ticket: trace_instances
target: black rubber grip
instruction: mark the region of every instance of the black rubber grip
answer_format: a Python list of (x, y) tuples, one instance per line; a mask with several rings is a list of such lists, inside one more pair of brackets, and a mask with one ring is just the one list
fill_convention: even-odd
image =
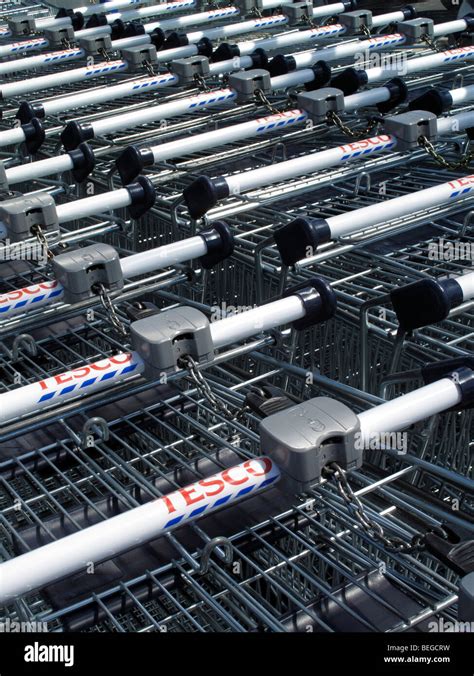
[(81, 143), (77, 148), (70, 151), (69, 154), (73, 162), (73, 166), (72, 173), (74, 178), (77, 183), (82, 183), (90, 174), (93, 170), (95, 165), (95, 157), (93, 151), (87, 143)]
[(146, 166), (152, 166), (154, 163), (154, 159), (153, 152), (148, 148), (138, 148), (132, 145), (124, 149), (124, 150), (118, 157), (115, 162), (118, 171), (123, 184), (125, 185), (136, 179), (136, 178)]
[(287, 297), (293, 295), (297, 295), (302, 302), (305, 310), (305, 316), (295, 321), (292, 326), (297, 330), (301, 330), (305, 329), (332, 318), (336, 312), (337, 304), (336, 297), (333, 289), (326, 281), (319, 277), (314, 277), (309, 280), (300, 283), (286, 290), (281, 297)]
[(132, 219), (137, 219), (144, 215), (154, 204), (156, 195), (155, 189), (150, 180), (143, 176), (139, 176), (136, 182), (125, 186), (129, 193), (132, 201), (127, 210)]
[(299, 217), (275, 230), (274, 235), (274, 239), (283, 263), (287, 266), (293, 265), (297, 262), (307, 257), (309, 252), (313, 255), (320, 244), (331, 240), (331, 234), (329, 226), (326, 220), (321, 218), (303, 217)]
[(30, 121), (34, 118), (45, 118), (45, 113), (43, 105), (40, 103), (31, 103), (27, 101), (23, 101), (20, 105), (15, 117), (20, 120), (22, 124), (24, 124)]
[(62, 144), (66, 150), (71, 150), (77, 148), (80, 143), (90, 140), (94, 138), (94, 131), (92, 125), (89, 123), (79, 123), (75, 121), (70, 121), (65, 127), (60, 136)]
[(234, 247), (234, 239), (232, 233), (228, 224), (222, 221), (219, 221), (213, 224), (213, 227), (207, 230), (203, 230), (198, 233), (204, 240), (207, 246), (207, 253), (199, 259), (201, 264), (205, 269), (210, 269), (227, 258), (233, 253)]
[(351, 95), (355, 93), (369, 81), (365, 70), (350, 67), (345, 70), (334, 77), (331, 82), (331, 86), (339, 89), (343, 92), (345, 96)]
[(30, 121), (22, 126), (25, 136), (25, 145), (29, 153), (33, 154), (37, 152), (45, 140), (45, 132), (42, 124), (38, 118), (32, 118)]
[(205, 176), (201, 176), (183, 190), (183, 195), (185, 203), (192, 218), (197, 219), (205, 215), (211, 208), (217, 204), (219, 200), (229, 196), (229, 189), (227, 183), (223, 177), (212, 179)]

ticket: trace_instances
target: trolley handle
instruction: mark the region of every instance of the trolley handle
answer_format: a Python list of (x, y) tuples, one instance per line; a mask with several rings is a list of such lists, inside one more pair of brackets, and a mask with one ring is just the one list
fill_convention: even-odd
[[(99, 523), (37, 548), (0, 564), (0, 605), (12, 604), (16, 598), (76, 572), (92, 560), (98, 563), (159, 537), (167, 532), (227, 505), (232, 504), (273, 486), (282, 479), (282, 485), (285, 490), (298, 490), (308, 482), (319, 481), (322, 470), (334, 455), (346, 451), (349, 465), (355, 469), (363, 462), (360, 451), (354, 452), (355, 435), (362, 432), (404, 429), (411, 424), (459, 402), (463, 398), (459, 388), (452, 380), (445, 378), (356, 416), (347, 406), (327, 397), (319, 397), (279, 412), (266, 418), (260, 425), (260, 439), (263, 455), (226, 469)], [(471, 384), (474, 383), (474, 374), (471, 370)], [(316, 426), (315, 420), (323, 423)], [(458, 563), (462, 567), (462, 557)]]
[(468, 273), (457, 278), (435, 279), (423, 279), (409, 284), (400, 288), (393, 289), (390, 293), (390, 299), (398, 320), (400, 329), (407, 332), (442, 321), (447, 318), (451, 310), (474, 297), (474, 273)]

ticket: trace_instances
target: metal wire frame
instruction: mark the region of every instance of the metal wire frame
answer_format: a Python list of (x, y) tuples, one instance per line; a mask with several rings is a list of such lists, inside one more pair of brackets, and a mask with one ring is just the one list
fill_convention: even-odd
[[(455, 617), (457, 578), (424, 552), (415, 559), (388, 554), (366, 539), (343, 508), (332, 486), (326, 483), (307, 495), (282, 505), (273, 497), (265, 499), (265, 510), (245, 509), (241, 522), (231, 520), (233, 531), (226, 531), (221, 520), (215, 525), (201, 522), (192, 528), (192, 541), (167, 536), (168, 559), (164, 562), (155, 549), (151, 559), (139, 560), (138, 568), (105, 571), (103, 587), (86, 588), (81, 599), (65, 600), (60, 589), (32, 595), (9, 610), (12, 617), (40, 618), (54, 629), (161, 631), (335, 630), (345, 628), (369, 630), (421, 630), (431, 616)], [(3, 558), (60, 534), (52, 525), (74, 529), (160, 494), (156, 484), (166, 476), (172, 489), (181, 470), (200, 476), (191, 463), (202, 458), (213, 459), (218, 448), (243, 459), (259, 453), (255, 418), (248, 413), (244, 425), (218, 418), (190, 392), (162, 395), (164, 402), (143, 404), (138, 391), (129, 388), (118, 398), (104, 397), (112, 410), (125, 394), (135, 395), (131, 412), (114, 410), (108, 425), (109, 439), (98, 437), (94, 451), (81, 449), (81, 432), (92, 413), (81, 405), (70, 415), (35, 436), (25, 424), (22, 435), (6, 441), (14, 455), (0, 464), (4, 497), (1, 522), (4, 535)], [(370, 462), (352, 478), (364, 490), (364, 503), (390, 531), (408, 538), (419, 526), (413, 515), (432, 525), (446, 518), (466, 526), (473, 505), (462, 475), (468, 475), (471, 464), (463, 442), (472, 440), (463, 415), (438, 416), (423, 432), (411, 435), (408, 456), (370, 456)], [(347, 336), (354, 334), (353, 306), (343, 307), (340, 323), (306, 334), (304, 340), (239, 359), (225, 367), (215, 367), (207, 375), (214, 390), (227, 401), (240, 407), (242, 393), (251, 383), (268, 378), (302, 398), (323, 393), (334, 394), (358, 408), (375, 398), (348, 388), (357, 367), (352, 364), (339, 370), (349, 376), (339, 384), (313, 373), (313, 384), (307, 383), (308, 366), (324, 364), (320, 345), (328, 346), (326, 355), (349, 352), (347, 342), (334, 343), (347, 316)], [(4, 357), (1, 364), (7, 383), (13, 384), (16, 368), (30, 381), (121, 349), (101, 314), (86, 328), (80, 320), (38, 335), (39, 356), (14, 364)], [(366, 291), (364, 275), (362, 291), (355, 278), (365, 252), (358, 251), (343, 258), (353, 266), (342, 277), (338, 259), (321, 262), (325, 277), (339, 281), (344, 293)], [(210, 558), (207, 574), (202, 565), (203, 549), (222, 533), (230, 542), (237, 571)], [(217, 284), (244, 283), (238, 257), (208, 276)], [(190, 293), (191, 299), (235, 298), (235, 292), (219, 286)], [(373, 609), (383, 609), (385, 623), (375, 624)], [(278, 275), (265, 275), (272, 290), (280, 283)], [(456, 500), (460, 500), (460, 515), (446, 508)], [(376, 292), (378, 279), (369, 278), (368, 292)], [(149, 228), (156, 227), (157, 212), (150, 215)], [(268, 214), (272, 207), (261, 207), (255, 213)], [(307, 271), (303, 269), (289, 279), (300, 279)], [(320, 372), (335, 374), (324, 365)], [(395, 278), (397, 266), (388, 272)]]
[(13, 0), (5, 0), (2, 3), (2, 8), (0, 11), (0, 21), (4, 20), (8, 17), (23, 13), (26, 11), (33, 16), (47, 16), (50, 14), (50, 10), (42, 4), (35, 3), (35, 0), (23, 0), (20, 2)]
[[(191, 156), (173, 165), (168, 162), (163, 170), (152, 175), (162, 198), (156, 211), (151, 212), (149, 218), (143, 219), (132, 243), (130, 239), (130, 229), (126, 238), (119, 236), (119, 242), (112, 238), (111, 243), (123, 246), (133, 244), (128, 250), (140, 250), (140, 240), (150, 245), (149, 230), (153, 231), (153, 237), (168, 233), (170, 240), (177, 236), (176, 228), (170, 228), (167, 212), (182, 189), (183, 179), (185, 184), (193, 177), (198, 167), (216, 171), (223, 166), (228, 167), (231, 159), (240, 171), (248, 165), (245, 155), (252, 159), (261, 157), (265, 163), (269, 161), (266, 157), (266, 152), (270, 151), (270, 161), (274, 161), (280, 152), (291, 155), (307, 151), (306, 141), (314, 136), (307, 129), (289, 134), (282, 133), (250, 144), (241, 143), (229, 145), (222, 151)], [(236, 108), (223, 107), (216, 112), (196, 114), (186, 118), (167, 121), (166, 127), (161, 126), (158, 138), (162, 141), (170, 140), (183, 131), (203, 131), (216, 125), (239, 122), (253, 108), (249, 105)], [(112, 188), (116, 185), (110, 172), (112, 159), (123, 144), (146, 137), (150, 140), (157, 136), (157, 125), (147, 125), (145, 130), (132, 135), (124, 134), (111, 142), (101, 139), (96, 147), (97, 167), (91, 179), (97, 190)], [(67, 175), (41, 179), (16, 187), (26, 192), (33, 187), (41, 189), (54, 189), (58, 186), (58, 201), (71, 195), (71, 186)], [(254, 207), (256, 195), (264, 203), (269, 199), (273, 202), (273, 194), (279, 194), (282, 187), (277, 185), (276, 190), (272, 188), (251, 193), (245, 198)], [(51, 128), (53, 135), (38, 158), (45, 157), (59, 149), (54, 139), (55, 128)], [(186, 89), (165, 97), (159, 100), (169, 101), (187, 94)], [(329, 137), (332, 142), (345, 142), (345, 138), (331, 130)], [(326, 133), (319, 138), (315, 138), (314, 148), (323, 147), (322, 140), (328, 138)], [(236, 209), (240, 210), (247, 205), (240, 200), (235, 207), (230, 206), (230, 214)], [(209, 219), (219, 215), (223, 209), (219, 208), (210, 213)], [(302, 181), (292, 181), (289, 188), (292, 192)], [(182, 224), (177, 212), (173, 209), (173, 221)], [(73, 223), (67, 226), (68, 231), (79, 229), (79, 224)], [(318, 135), (327, 130), (322, 126), (317, 128)], [(94, 223), (97, 219), (87, 219), (86, 225)], [(149, 104), (145, 98), (138, 107)], [(224, 215), (229, 214), (229, 208), (224, 206)], [(89, 116), (82, 116), (82, 120), (94, 119)], [(99, 115), (108, 113), (106, 107)], [(353, 114), (352, 118), (356, 124), (357, 118)], [(122, 227), (125, 219), (120, 218)], [(304, 189), (308, 184), (303, 180)], [(149, 228), (146, 223), (151, 220)]]
[[(272, 244), (271, 235), (274, 228), (301, 215), (316, 215), (324, 218), (372, 204), (381, 200), (380, 185), (384, 185), (383, 199), (389, 199), (450, 180), (456, 175), (434, 168), (432, 164), (420, 161), (402, 166), (401, 155), (391, 168), (383, 164), (364, 178), (371, 179), (367, 186), (360, 173), (354, 189), (352, 172), (336, 185), (334, 172), (327, 172), (317, 179), (325, 193), (310, 190), (282, 196), (272, 204), (246, 209), (226, 219), (236, 234), (236, 249), (232, 259), (212, 274), (212, 282), (206, 289), (212, 295), (203, 297), (208, 304), (247, 305), (278, 295), (285, 286), (320, 273), (333, 284), (339, 299), (339, 315), (342, 323), (334, 332), (333, 340), (322, 341), (322, 345), (340, 346), (334, 352), (336, 363), (328, 357), (330, 377), (360, 378), (361, 334), (359, 330), (360, 314), (366, 301), (374, 304), (369, 313), (369, 333), (373, 334), (374, 355), (367, 359), (368, 364), (384, 365), (373, 370), (365, 384), (371, 392), (377, 392), (390, 364), (397, 370), (410, 369), (424, 361), (467, 354), (472, 348), (472, 303), (466, 304), (452, 313), (449, 319), (439, 325), (415, 332), (410, 338), (413, 356), (397, 365), (393, 358), (393, 338), (397, 331), (396, 318), (384, 298), (394, 286), (403, 285), (426, 276), (458, 275), (469, 269), (470, 261), (437, 261), (430, 253), (430, 246), (440, 239), (453, 242), (459, 241), (470, 247), (472, 242), (471, 202), (433, 209), (372, 228), (361, 235), (343, 239), (324, 246), (313, 256), (300, 262), (289, 272), (283, 269), (277, 250)], [(351, 354), (352, 362), (340, 361), (347, 354)], [(362, 382), (356, 380), (353, 384), (360, 387)]]
[[(332, 484), (324, 483), (302, 497), (280, 496), (275, 489), (256, 502), (244, 504), (230, 520), (224, 515), (201, 521), (186, 530), (160, 539), (145, 551), (136, 552), (103, 568), (103, 586), (91, 590), (76, 576), (77, 598), (64, 598), (64, 586), (25, 596), (21, 609), (24, 617), (46, 622), (51, 629), (98, 631), (332, 631), (350, 628), (365, 631), (420, 630), (430, 617), (455, 618), (457, 578), (427, 553), (407, 557), (388, 553), (366, 537), (342, 506)], [(94, 448), (81, 449), (79, 437), (70, 424), (42, 447), (0, 463), (0, 530), (4, 545), (3, 556), (10, 556), (160, 495), (163, 486), (175, 487), (189, 476), (197, 478), (204, 475), (196, 461), (224, 466), (260, 453), (255, 417), (248, 413), (243, 424), (218, 417), (190, 391), (136, 404), (130, 412), (113, 412), (108, 424), (108, 439), (96, 438)], [(415, 473), (426, 471), (425, 478), (438, 479), (436, 466), (423, 470), (403, 457), (389, 458), (383, 479), (370, 464), (352, 476), (367, 509), (388, 529), (407, 538), (423, 524), (431, 526), (440, 522), (440, 512), (427, 499), (422, 507), (408, 480)], [(240, 407), (243, 392), (262, 379), (280, 383), (286, 372), (269, 364), (259, 376), (218, 367), (208, 379), (214, 391), (232, 406)], [(203, 568), (203, 550), (217, 538), (232, 551), (232, 563), (225, 565), (212, 556)], [(332, 393), (319, 384), (309, 388), (311, 394)], [(455, 473), (449, 473), (452, 485), (463, 492)], [(383, 610), (384, 620), (374, 620), (374, 609)], [(122, 570), (134, 558), (139, 565)], [(20, 609), (11, 607), (11, 617), (16, 617)], [(433, 498), (441, 491), (431, 486)], [(348, 391), (346, 399), (355, 402)], [(416, 434), (412, 438), (416, 453)], [(304, 380), (300, 387), (309, 390)]]
[[(277, 142), (260, 138), (258, 142), (239, 142), (228, 144), (216, 150), (205, 151), (180, 157), (173, 165), (189, 174), (182, 179), (179, 172), (176, 176), (178, 183), (168, 180), (168, 174), (155, 169), (145, 169), (143, 173), (159, 184), (164, 198), (172, 202), (177, 198), (194, 174), (193, 170), (200, 170), (204, 169), (208, 172), (231, 174), (235, 171), (241, 171), (248, 167), (256, 168), (255, 149)], [(190, 123), (191, 117), (186, 115), (186, 120), (179, 118), (167, 121), (166, 126), (162, 122), (152, 123), (92, 141), (91, 144), (104, 149), (103, 160), (112, 162), (120, 148), (131, 143), (149, 145), (153, 143), (171, 141), (175, 131), (197, 133), (207, 130), (207, 125), (214, 129), (221, 124), (220, 116), (211, 111), (202, 111), (194, 116), (195, 126)], [(448, 86), (456, 82), (458, 87), (462, 81), (466, 85), (472, 81), (472, 68), (460, 66), (457, 70), (457, 80), (447, 68), (437, 72), (431, 72), (425, 77), (421, 74), (408, 80), (407, 84), (411, 90), (442, 82)], [(236, 124), (240, 121), (247, 121), (253, 108), (256, 115), (269, 114), (266, 110), (253, 104), (235, 106), (231, 103), (228, 117), (222, 118), (225, 123)], [(268, 97), (273, 107), (281, 109), (297, 105), (290, 97), (298, 90), (292, 89)], [(271, 138), (280, 138), (280, 134), (285, 140), (285, 148), (288, 158), (299, 152), (303, 154), (308, 152), (308, 147), (300, 149), (297, 145), (293, 148), (290, 142), (294, 137), (281, 132)], [(365, 122), (361, 121), (367, 111), (343, 116), (353, 128), (365, 127)], [(342, 144), (348, 139), (335, 132), (329, 138), (336, 143), (342, 137)], [(323, 131), (324, 125), (316, 127), (319, 134)], [(243, 156), (247, 144), (247, 161)], [(164, 165), (169, 172), (170, 163)], [(196, 124), (202, 120), (205, 125)], [(106, 153), (104, 148), (109, 148), (110, 152)], [(165, 186), (161, 183), (166, 179)]]

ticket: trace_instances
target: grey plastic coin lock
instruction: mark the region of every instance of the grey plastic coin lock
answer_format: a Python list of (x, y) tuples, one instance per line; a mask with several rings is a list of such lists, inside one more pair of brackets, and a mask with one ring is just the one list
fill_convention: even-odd
[(271, 78), (268, 71), (261, 69), (253, 69), (253, 70), (237, 72), (230, 75), (228, 82), (229, 87), (235, 90), (237, 94), (236, 99), (238, 103), (247, 102), (254, 99), (257, 90), (261, 90), (264, 94), (268, 94), (272, 92), (271, 83)]
[(102, 243), (96, 244), (56, 256), (53, 260), (53, 268), (55, 277), (64, 288), (64, 302), (72, 304), (91, 297), (97, 294), (96, 285), (101, 284), (110, 292), (120, 290), (124, 284), (123, 276), (118, 253), (112, 246)]
[(152, 44), (145, 45), (140, 45), (121, 50), (121, 58), (127, 62), (127, 70), (130, 72), (142, 72), (146, 63), (152, 66), (156, 65), (158, 63), (156, 47)]
[(356, 414), (344, 404), (328, 397), (317, 397), (267, 417), (259, 426), (261, 451), (272, 458), (281, 470), (284, 490), (297, 493), (305, 491), (321, 480), (323, 468), (334, 461), (348, 471), (359, 468), (362, 464), (362, 449), (356, 442), (356, 435), (360, 428), (360, 423)]
[(338, 15), (338, 22), (346, 28), (346, 34), (350, 35), (353, 34), (360, 33), (363, 28), (371, 29), (373, 23), (372, 16), (372, 12), (368, 10), (358, 10), (350, 12), (345, 12)]
[(326, 121), (328, 112), (340, 113), (344, 111), (344, 95), (342, 90), (331, 87), (328, 87), (306, 92), (299, 93), (297, 97), (298, 106), (306, 112), (313, 123), (317, 124)]
[(263, 10), (263, 0), (235, 0), (234, 5), (240, 10), (240, 14), (244, 16), (253, 12), (256, 10), (260, 11)]
[(75, 35), (73, 27), (70, 25), (68, 26), (57, 27), (53, 27), (44, 30), (44, 36), (48, 41), (50, 48), (59, 48), (64, 47), (65, 44), (74, 41)]
[(165, 373), (172, 373), (181, 369), (180, 358), (189, 355), (198, 363), (210, 363), (214, 357), (214, 348), (208, 318), (197, 309), (189, 307), (179, 307), (133, 322), (130, 327), (132, 347), (139, 353), (145, 364), (144, 374), (147, 379), (154, 380), (160, 377)]
[(400, 22), (397, 25), (397, 32), (405, 36), (406, 44), (413, 44), (420, 41), (423, 37), (427, 37), (431, 39), (434, 37), (434, 22), (430, 19), (422, 17)]
[(311, 18), (313, 11), (313, 4), (311, 0), (298, 0), (288, 5), (283, 5), (281, 9), (282, 13), (288, 18), (288, 25), (293, 26)]
[(99, 54), (102, 52), (108, 52), (112, 50), (112, 43), (110, 35), (97, 35), (95, 36), (79, 38), (78, 42), (79, 46), (85, 51), (87, 55), (91, 55), (91, 56)]
[(44, 234), (59, 234), (59, 225), (55, 201), (52, 196), (48, 194), (39, 194), (27, 197), (23, 196), (5, 200), (0, 203), (0, 221), (5, 225), (7, 232), (7, 237), (13, 242), (25, 241), (33, 236), (32, 228), (35, 226), (40, 226)]
[(419, 141), (422, 136), (431, 142), (435, 142), (438, 136), (437, 127), (437, 119), (435, 114), (427, 111), (417, 111), (415, 110), (398, 115), (385, 118), (384, 123), (384, 130), (386, 134), (393, 135), (397, 140), (397, 145), (396, 149), (400, 151), (413, 150), (419, 147)]
[(11, 18), (8, 22), (8, 26), (11, 32), (13, 37), (24, 37), (22, 36), (33, 34), (37, 32), (36, 22), (34, 18), (25, 16)]
[(208, 57), (200, 55), (191, 57), (179, 59), (177, 59), (171, 62), (170, 67), (170, 71), (177, 76), (182, 84), (192, 83), (196, 76), (205, 77), (210, 76), (210, 66)]

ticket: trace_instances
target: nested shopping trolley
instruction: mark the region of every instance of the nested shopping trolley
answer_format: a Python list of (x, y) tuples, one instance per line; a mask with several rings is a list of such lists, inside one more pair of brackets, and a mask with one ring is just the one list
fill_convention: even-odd
[[(176, 488), (208, 478), (209, 494), (218, 489), (221, 475), (242, 486), (239, 504), (200, 518), (197, 483), (192, 494), (195, 524), (118, 555), (91, 574), (80, 573), (72, 585), (54, 580), (39, 592), (30, 591), (8, 605), (9, 617), (46, 623), (51, 630), (138, 631), (249, 631), (423, 630), (431, 618), (456, 618), (460, 571), (452, 561), (440, 560), (442, 524), (459, 534), (470, 501), (467, 480), (460, 474), (425, 461), (417, 455), (421, 429), (410, 434), (410, 454), (387, 459), (384, 473), (366, 458), (363, 469), (350, 473), (354, 501), (358, 497), (371, 524), (368, 531), (347, 507), (336, 482), (329, 475), (322, 484), (295, 497), (290, 488), (271, 488), (275, 476), (251, 460), (271, 450), (259, 422), (267, 410), (279, 415), (316, 395), (329, 394), (355, 411), (377, 405), (377, 398), (317, 376), (311, 388), (306, 385), (306, 373), (263, 352), (255, 356), (263, 366), (258, 375), (242, 378), (241, 368), (215, 366), (206, 376), (207, 386), (220, 405), (194, 388), (184, 391), (166, 385), (157, 402), (155, 389), (113, 405), (97, 406), (91, 419), (81, 414), (40, 435), (23, 435), (14, 442), (22, 446), (22, 455), (2, 461), (4, 558), (21, 564), (21, 556), (30, 550), (39, 554), (71, 533), (87, 533), (117, 516), (156, 506), (162, 494), (172, 501)], [(461, 499), (461, 513), (447, 511), (436, 502), (434, 485), (452, 488)], [(425, 486), (432, 485), (433, 500), (427, 501), (409, 484), (413, 475), (423, 475)], [(260, 494), (253, 497), (238, 466), (252, 469)], [(421, 529), (431, 532), (427, 547), (404, 548)], [(280, 388), (291, 373), (292, 399)], [(390, 545), (373, 535), (374, 521)], [(271, 483), (260, 489), (260, 473)], [(131, 539), (138, 541), (141, 535), (132, 532)]]
[[(126, 0), (113, 0), (113, 12), (79, 7), (76, 13), (21, 15), (6, 23), (0, 47), (5, 106), (0, 141), (6, 161), (1, 172), (0, 235), (11, 258), (1, 263), (0, 302), (0, 617), (57, 632), (247, 632), (426, 631), (434, 622), (472, 619), (473, 523), (472, 445), (473, 363), (472, 185), (472, 20), (437, 22), (414, 19), (411, 8), (373, 16), (346, 2), (318, 7), (297, 3), (240, 2), (235, 7), (207, 8), (191, 1), (129, 7)], [(20, 60), (11, 53), (18, 29), (24, 31)], [(396, 57), (377, 66), (367, 50)], [(36, 81), (27, 74), (35, 63), (42, 70)]]

